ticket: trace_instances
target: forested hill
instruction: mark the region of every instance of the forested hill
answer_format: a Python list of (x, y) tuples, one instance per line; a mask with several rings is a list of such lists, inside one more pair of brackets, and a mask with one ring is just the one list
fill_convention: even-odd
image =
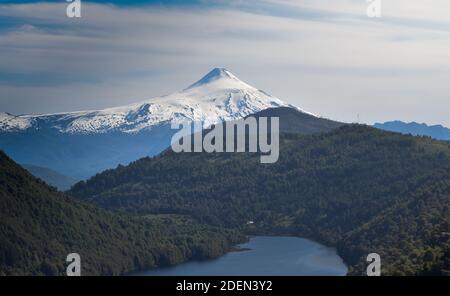
[(264, 110), (249, 116), (250, 117), (260, 118), (261, 117), (278, 117), (280, 121), (279, 131), (283, 133), (306, 134), (310, 134), (328, 132), (344, 125), (344, 123), (338, 122), (328, 119), (317, 117), (301, 111), (291, 107), (279, 107), (277, 108), (272, 108)]
[(49, 187), (16, 164), (0, 150), (0, 275), (65, 275), (67, 254), (75, 252), (81, 255), (82, 275), (102, 275), (117, 274), (159, 266), (179, 263), (192, 258), (209, 258), (218, 256), (229, 250), (238, 241), (244, 238), (235, 232), (201, 225), (185, 216), (156, 215), (137, 218), (128, 215), (112, 213), (71, 199)]
[[(336, 247), (350, 267), (350, 274), (364, 274), (367, 254), (375, 252), (382, 256), (383, 274), (447, 274), (449, 269), (450, 197), (450, 148), (448, 143), (387, 132), (360, 125), (347, 125), (327, 133), (308, 135), (283, 134), (280, 140), (281, 146), (279, 162), (272, 164), (261, 164), (258, 155), (241, 153), (173, 153), (169, 151), (159, 157), (142, 159), (127, 166), (107, 171), (85, 182), (77, 183), (69, 193), (106, 208), (120, 209), (141, 214), (158, 213), (187, 214), (206, 224), (231, 228), (243, 229), (249, 233), (286, 234), (305, 236)], [(250, 227), (245, 224), (250, 220), (256, 222)]]

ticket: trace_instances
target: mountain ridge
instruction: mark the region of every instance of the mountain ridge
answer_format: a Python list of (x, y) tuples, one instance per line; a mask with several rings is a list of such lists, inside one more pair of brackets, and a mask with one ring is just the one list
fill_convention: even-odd
[(114, 132), (134, 133), (149, 129), (159, 124), (177, 120), (202, 121), (206, 127), (222, 121), (238, 119), (262, 110), (269, 108), (285, 106), (292, 106), (238, 79), (234, 74), (223, 68), (215, 68), (198, 81), (183, 90), (168, 95), (152, 98), (139, 102), (127, 105), (98, 110), (66, 112), (50, 114), (32, 115), (22, 115), (16, 116), (6, 113), (0, 114), (0, 131), (7, 132), (46, 129), (55, 129), (62, 133), (83, 134)]
[(442, 125), (427, 125), (426, 123), (410, 122), (405, 122), (397, 120), (395, 121), (390, 121), (382, 123), (375, 123), (374, 127), (385, 130), (395, 132), (406, 134), (410, 134), (420, 136), (429, 136), (436, 139), (441, 140), (450, 140), (450, 129)]

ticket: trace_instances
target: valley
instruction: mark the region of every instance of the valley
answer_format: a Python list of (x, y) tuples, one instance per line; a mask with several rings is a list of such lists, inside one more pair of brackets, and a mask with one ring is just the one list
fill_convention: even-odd
[[(198, 153), (174, 153), (169, 150), (157, 157), (141, 159), (125, 167), (106, 171), (85, 182), (78, 183), (69, 191), (70, 195), (104, 208), (119, 210), (142, 215), (159, 213), (188, 215), (203, 224), (239, 230), (247, 234), (262, 235), (292, 235), (309, 238), (330, 246), (334, 246), (348, 265), (350, 275), (364, 275), (367, 254), (377, 252), (383, 257), (385, 275), (445, 274), (449, 268), (449, 233), (450, 178), (450, 150), (449, 143), (391, 133), (360, 125), (347, 125), (325, 133), (306, 135), (286, 133), (280, 135), (280, 158), (277, 163), (269, 165), (260, 164), (256, 154)], [(247, 221), (255, 222), (247, 226)]]
[(48, 186), (28, 173), (0, 151), (0, 275), (66, 275), (66, 256), (70, 253), (80, 253), (82, 265), (82, 275), (119, 275), (132, 271), (176, 264), (192, 259), (201, 259), (214, 258), (232, 249), (235, 244), (246, 240), (243, 235), (235, 231), (202, 225), (187, 216), (179, 215), (149, 215), (142, 217), (103, 210), (91, 205), (76, 201)]
[[(356, 292), (390, 291), (377, 282), (393, 282), (392, 277), (412, 277), (399, 280), (402, 291), (422, 285), (435, 289), (425, 278), (436, 277), (448, 292), (450, 273), (450, 22), (450, 1), (388, 0), (261, 0), (257, 1), (227, 0), (0, 0), (0, 279), (15, 290), (24, 288), (29, 293), (80, 293), (111, 290), (123, 294), (143, 289), (143, 294), (207, 294), (276, 292), (301, 294), (308, 288), (330, 294)], [(338, 279), (314, 278), (308, 276), (332, 276)], [(89, 276), (106, 276), (92, 281)]]
[[(78, 250), (83, 255), (86, 274), (120, 274), (178, 264), (189, 260), (215, 258), (233, 249), (236, 244), (244, 242), (247, 236), (293, 236), (310, 239), (324, 245), (334, 247), (347, 266), (349, 275), (365, 275), (367, 254), (377, 252), (383, 259), (383, 275), (449, 275), (450, 269), (450, 149), (448, 142), (384, 131), (364, 125), (343, 123), (319, 117), (287, 104), (241, 81), (227, 70), (218, 68), (181, 92), (128, 106), (95, 111), (33, 116), (0, 115), (0, 148), (12, 154), (12, 159), (2, 153), (0, 188), (2, 194), (0, 239), (3, 245), (0, 260), (1, 274), (64, 274), (64, 255)], [(247, 119), (251, 116), (258, 122), (264, 118), (279, 117), (279, 149), (275, 163), (261, 163), (262, 149), (252, 153), (185, 152), (176, 153), (169, 147), (171, 138), (177, 131), (171, 129), (170, 120), (200, 120), (207, 132), (219, 123)], [(63, 194), (20, 168), (13, 160), (44, 167), (84, 181), (79, 182)], [(45, 171), (41, 168), (35, 174)]]

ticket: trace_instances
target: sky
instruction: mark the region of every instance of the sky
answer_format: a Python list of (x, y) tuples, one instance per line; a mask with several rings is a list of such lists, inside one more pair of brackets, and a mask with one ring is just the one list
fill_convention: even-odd
[(360, 122), (371, 124), (391, 120), (415, 121), (450, 126), (450, 0), (381, 0), (382, 18), (369, 18), (366, 14), (367, 0), (237, 0), (155, 1), (149, 0), (81, 1), (81, 18), (67, 18), (65, 13), (68, 2), (63, 0), (41, 1), (26, 0), (20, 1), (0, 0), (0, 111), (15, 114), (34, 114), (97, 109), (118, 106), (140, 101), (184, 89), (215, 67), (224, 67), (244, 81), (289, 103), (323, 117), (354, 123), (359, 115)]

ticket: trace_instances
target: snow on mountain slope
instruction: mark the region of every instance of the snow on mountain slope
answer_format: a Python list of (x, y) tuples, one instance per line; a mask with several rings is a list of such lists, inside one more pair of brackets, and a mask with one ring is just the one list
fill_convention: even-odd
[(28, 115), (14, 116), (4, 113), (0, 113), (0, 131), (14, 131), (26, 129), (33, 129), (54, 128), (64, 133), (80, 133), (85, 134), (115, 131), (130, 133), (138, 132), (172, 120), (182, 120), (203, 121), (206, 127), (221, 121), (238, 119), (265, 109), (284, 106), (290, 106), (279, 99), (253, 87), (240, 80), (226, 69), (222, 68), (215, 68), (201, 79), (184, 90), (165, 96), (153, 98), (142, 102), (124, 106), (95, 111), (86, 111), (41, 115)]
[(31, 119), (29, 118), (17, 116), (12, 115), (8, 113), (0, 112), (0, 131), (14, 131), (26, 129), (31, 127)]

